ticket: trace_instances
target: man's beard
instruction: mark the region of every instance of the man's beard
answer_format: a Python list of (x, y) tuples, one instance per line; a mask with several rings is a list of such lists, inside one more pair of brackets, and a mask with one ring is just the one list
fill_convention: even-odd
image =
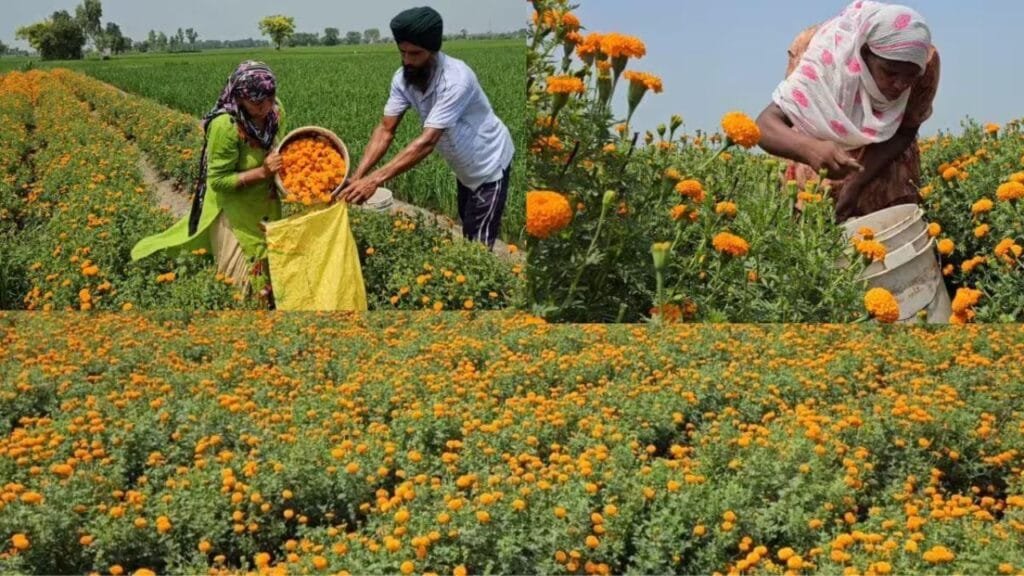
[(403, 76), (406, 82), (416, 87), (421, 91), (425, 91), (434, 69), (434, 60), (430, 59), (421, 67), (416, 67), (408, 65), (403, 65)]

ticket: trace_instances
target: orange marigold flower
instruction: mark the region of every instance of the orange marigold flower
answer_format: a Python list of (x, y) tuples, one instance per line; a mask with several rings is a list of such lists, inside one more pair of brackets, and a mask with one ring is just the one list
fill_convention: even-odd
[(975, 228), (974, 232), (975, 238), (982, 238), (988, 234), (990, 230), (990, 226), (987, 224), (981, 224)]
[(571, 12), (565, 12), (561, 18), (561, 25), (568, 31), (573, 32), (579, 30), (581, 27), (581, 23), (578, 17)]
[(527, 193), (526, 228), (530, 235), (540, 239), (545, 239), (560, 231), (570, 224), (573, 217), (572, 209), (567, 198), (563, 195), (553, 191), (532, 191)]
[(953, 313), (962, 314), (977, 305), (983, 294), (980, 290), (963, 287), (958, 288), (952, 304)]
[(1005, 238), (998, 243), (994, 249), (994, 252), (996, 256), (1005, 262), (1010, 263), (1019, 258), (1024, 250), (1021, 246), (1016, 244), (1014, 240), (1010, 238)]
[(949, 167), (942, 171), (941, 175), (944, 180), (948, 182), (958, 177), (959, 173), (958, 169), (954, 167)]
[(715, 209), (716, 214), (724, 215), (728, 217), (734, 217), (737, 213), (737, 205), (730, 201), (723, 201), (716, 204)]
[(730, 141), (744, 148), (750, 148), (756, 145), (762, 136), (756, 123), (748, 116), (741, 112), (731, 112), (723, 116), (721, 124), (724, 132)]
[(988, 123), (985, 127), (985, 132), (990, 135), (995, 135), (1000, 130), (1000, 126), (995, 123)]
[(983, 256), (976, 256), (972, 258), (964, 261), (961, 265), (962, 270), (964, 274), (969, 274), (978, 266), (987, 262), (987, 258)]
[(933, 222), (928, 225), (928, 233), (930, 237), (936, 237), (940, 234), (942, 229), (940, 224), (936, 222)]
[(645, 45), (639, 38), (632, 36), (619, 33), (611, 33), (600, 36), (600, 51), (608, 56), (612, 58), (641, 58), (646, 55), (646, 49)]
[(716, 234), (712, 241), (712, 245), (716, 251), (737, 257), (741, 257), (747, 254), (749, 250), (749, 245), (743, 238), (728, 232), (721, 232)]
[(1024, 183), (1013, 181), (1000, 185), (997, 190), (997, 198), (1002, 201), (1012, 201), (1024, 198)]
[(623, 73), (623, 77), (632, 84), (636, 84), (656, 93), (662, 92), (663, 88), (663, 84), (661, 78), (653, 74), (629, 70)]
[(892, 323), (898, 320), (900, 315), (899, 305), (895, 297), (887, 290), (883, 288), (877, 287), (867, 291), (864, 298), (864, 304), (870, 316), (883, 323)]
[(923, 558), (927, 563), (936, 564), (952, 562), (955, 558), (955, 554), (950, 550), (943, 546), (935, 546), (921, 554)]
[(887, 253), (885, 246), (880, 242), (873, 240), (864, 240), (856, 243), (855, 246), (857, 251), (873, 261), (878, 261), (883, 259)]
[(685, 217), (687, 211), (687, 207), (683, 204), (679, 204), (670, 209), (670, 215), (674, 221), (678, 221)]
[(689, 197), (698, 203), (702, 202), (705, 198), (705, 192), (702, 185), (699, 181), (691, 179), (679, 181), (675, 187), (676, 192), (684, 196)]
[(331, 141), (322, 136), (298, 138), (288, 143), (281, 151), (282, 168), (279, 175), (284, 189), (284, 202), (307, 205), (320, 204), (329, 202), (333, 191), (340, 186), (347, 176), (348, 169), (342, 154)]
[(586, 35), (578, 44), (576, 48), (577, 55), (582, 59), (587, 59), (588, 61), (595, 56), (600, 49), (602, 39), (602, 35), (599, 33), (593, 32)]
[(552, 76), (547, 79), (547, 87), (546, 89), (549, 94), (564, 94), (583, 93), (585, 89), (583, 81), (579, 78), (575, 76)]
[(11, 542), (13, 546), (16, 550), (21, 551), (27, 550), (31, 546), (30, 541), (27, 536), (23, 533), (15, 533), (11, 538)]
[(986, 213), (992, 210), (994, 205), (990, 199), (986, 198), (982, 198), (973, 204), (971, 210), (973, 215), (977, 215)]
[(939, 241), (937, 245), (938, 250), (941, 255), (947, 256), (953, 253), (955, 246), (951, 239), (946, 238)]

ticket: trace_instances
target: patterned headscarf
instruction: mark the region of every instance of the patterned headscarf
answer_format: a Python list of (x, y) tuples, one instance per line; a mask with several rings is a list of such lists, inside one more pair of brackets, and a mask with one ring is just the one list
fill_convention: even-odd
[(799, 131), (816, 138), (835, 142), (848, 149), (886, 141), (894, 136), (902, 121), (910, 94), (909, 88), (898, 99), (890, 101), (881, 93), (861, 55), (862, 46), (867, 45), (872, 52), (890, 60), (911, 62), (925, 69), (932, 44), (930, 30), (922, 16), (910, 8), (866, 0), (858, 0), (843, 10), (840, 15), (824, 24), (818, 29), (793, 73), (776, 88), (772, 97)]
[(206, 190), (208, 129), (210, 122), (220, 114), (229, 114), (252, 141), (256, 142), (265, 150), (271, 149), (279, 127), (279, 112), (275, 106), (267, 116), (262, 127), (258, 127), (238, 101), (243, 98), (259, 103), (276, 97), (276, 78), (267, 65), (256, 61), (245, 61), (239, 65), (229, 78), (215, 105), (202, 119), (202, 125), (205, 137), (200, 159), (199, 171), (189, 219), (189, 236), (194, 235), (197, 231)]

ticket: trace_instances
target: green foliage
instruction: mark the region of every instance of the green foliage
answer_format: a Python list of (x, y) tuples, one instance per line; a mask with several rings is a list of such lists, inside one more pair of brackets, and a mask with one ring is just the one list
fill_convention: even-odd
[(258, 24), (261, 34), (269, 37), (274, 44), (276, 49), (279, 50), (295, 32), (294, 18), (282, 15), (274, 15), (263, 18)]

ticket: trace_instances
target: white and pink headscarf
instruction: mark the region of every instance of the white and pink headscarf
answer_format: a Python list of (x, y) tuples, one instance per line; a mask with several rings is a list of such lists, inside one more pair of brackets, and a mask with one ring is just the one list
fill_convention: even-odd
[(931, 48), (931, 36), (929, 28), (922, 16), (908, 7), (865, 0), (858, 0), (847, 7), (836, 17), (822, 25), (816, 32), (796, 68), (775, 90), (772, 97), (799, 131), (815, 138), (834, 141), (848, 150), (889, 140), (899, 128), (910, 94), (909, 88), (898, 99), (890, 101), (881, 93), (861, 56), (861, 47), (866, 44), (873, 53), (887, 59), (914, 63), (925, 69)]

